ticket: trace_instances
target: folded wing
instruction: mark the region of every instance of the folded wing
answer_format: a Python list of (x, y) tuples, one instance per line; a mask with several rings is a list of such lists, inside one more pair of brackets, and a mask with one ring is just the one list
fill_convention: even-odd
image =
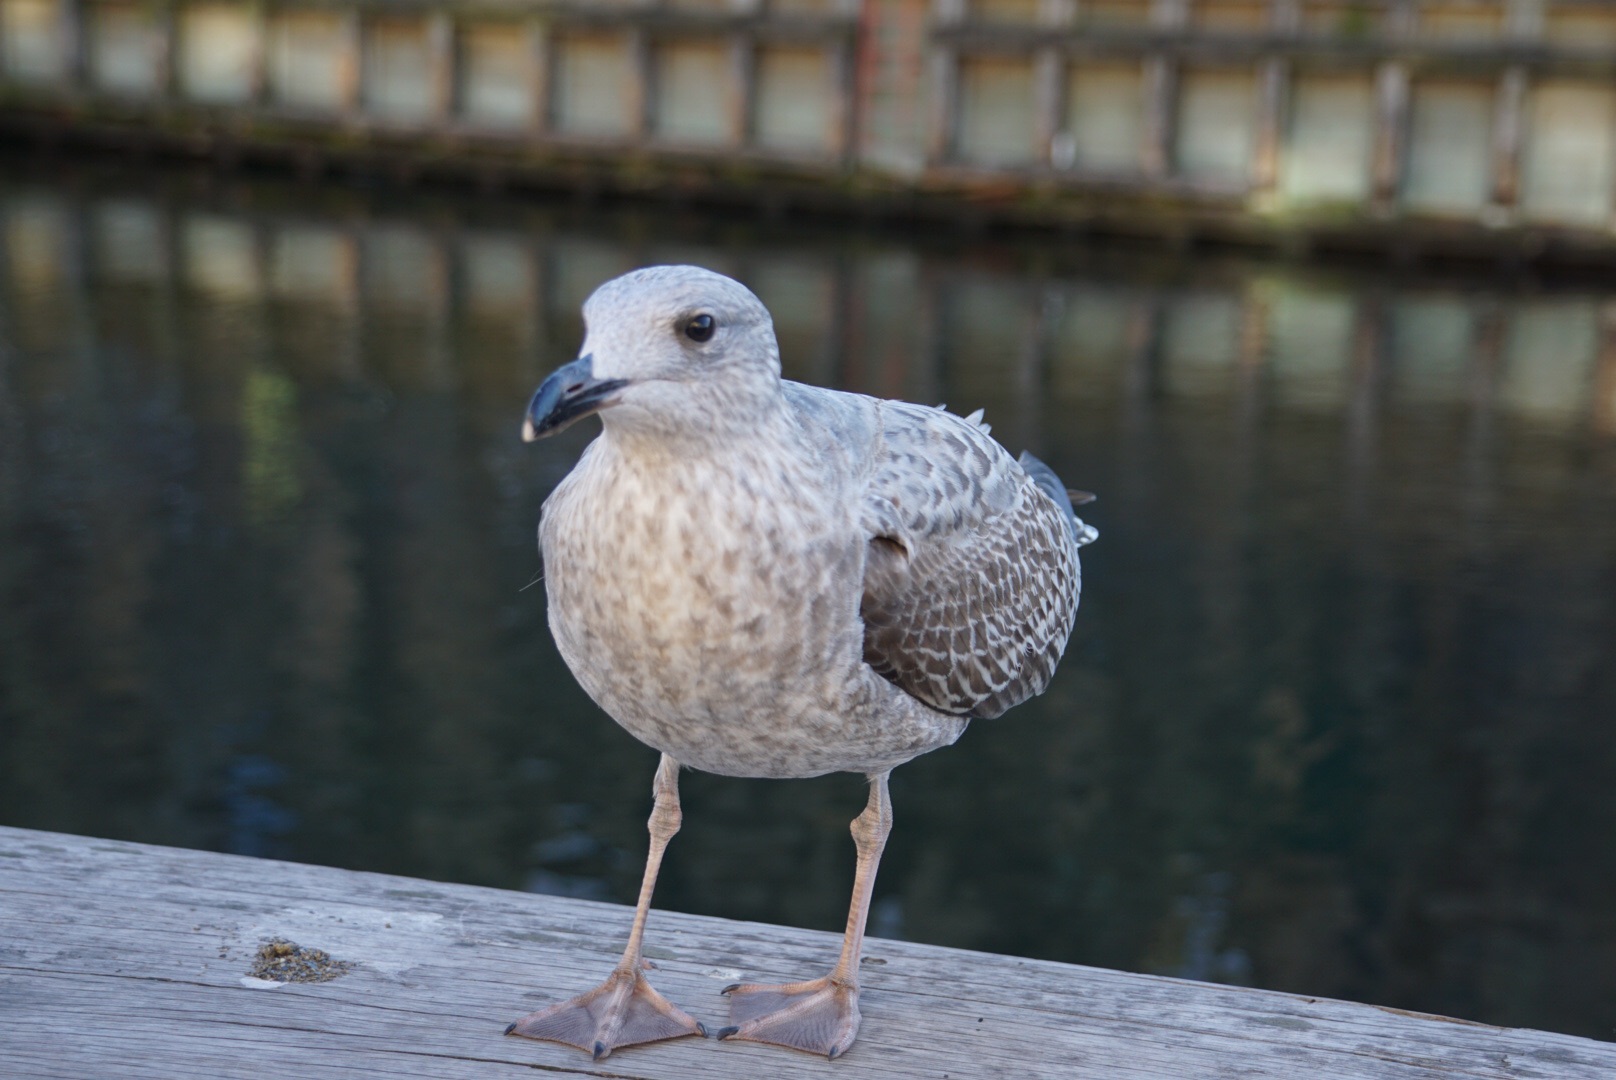
[(976, 422), (936, 409), (882, 401), (877, 422), (881, 431), (860, 512), (869, 543), (861, 611), (865, 624), (864, 660), (885, 677), (934, 709), (956, 714), (991, 718), (1046, 689), (1072, 628), (1080, 592), (1079, 546), (1095, 534), (1075, 517), (1054, 474), (1030, 456), (1019, 464)]

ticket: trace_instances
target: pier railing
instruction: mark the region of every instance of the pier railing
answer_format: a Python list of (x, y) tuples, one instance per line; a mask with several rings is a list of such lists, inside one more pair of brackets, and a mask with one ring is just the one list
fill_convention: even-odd
[(1616, 249), (1616, 7), (1580, 0), (684, 0), (572, 3), (520, 0), (0, 0), (0, 124), (37, 131), (91, 132), (263, 149), (311, 160), (387, 150), (432, 168), (575, 178), (626, 186), (705, 185), (744, 197), (875, 200), (946, 211), (967, 198), (973, 213), (1027, 220), (1284, 239), (1318, 234), (1393, 244)]

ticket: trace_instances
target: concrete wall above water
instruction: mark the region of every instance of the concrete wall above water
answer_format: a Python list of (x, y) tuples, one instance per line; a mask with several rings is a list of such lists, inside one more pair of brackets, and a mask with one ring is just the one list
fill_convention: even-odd
[(1387, 246), (1616, 252), (1616, 6), (1579, 0), (673, 0), (613, 3), (495, 0), (450, 5), (423, 0), (0, 0), (0, 121), (14, 129), (147, 137), (292, 155), (303, 161), (381, 153), (428, 168), (653, 190), (672, 186), (744, 198), (873, 203), (889, 209), (1134, 230), (1304, 243), (1310, 238)]

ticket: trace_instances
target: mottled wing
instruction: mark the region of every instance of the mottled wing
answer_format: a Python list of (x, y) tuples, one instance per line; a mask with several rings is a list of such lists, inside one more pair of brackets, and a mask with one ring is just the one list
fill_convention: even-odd
[(992, 718), (1045, 689), (1062, 654), (1074, 620), (1080, 592), (1079, 545), (1093, 538), (1093, 531), (1078, 521), (1063, 497), (1059, 504), (1046, 489), (1065, 493), (1052, 472), (1033, 458), (1020, 465), (975, 421), (937, 410), (883, 401), (879, 414), (880, 440), (861, 511), (870, 540), (861, 611), (865, 624), (865, 660), (878, 672), (926, 704), (946, 712)]

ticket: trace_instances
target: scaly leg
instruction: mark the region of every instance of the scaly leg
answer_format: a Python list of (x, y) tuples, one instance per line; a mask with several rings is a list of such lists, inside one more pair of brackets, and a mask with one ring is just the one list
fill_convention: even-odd
[(659, 868), (667, 843), (679, 830), (682, 818), (677, 787), (678, 762), (663, 754), (653, 784), (654, 806), (649, 822), (650, 846), (633, 925), (624, 955), (602, 985), (575, 998), (533, 1013), (507, 1027), (506, 1034), (559, 1042), (591, 1052), (595, 1060), (600, 1060), (619, 1047), (705, 1033), (703, 1025), (669, 1002), (650, 986), (642, 971), (642, 937)]
[(811, 981), (781, 985), (735, 984), (722, 991), (731, 997), (731, 1025), (718, 1032), (719, 1039), (742, 1039), (790, 1047), (835, 1058), (846, 1051), (856, 1038), (860, 1022), (858, 974), (866, 921), (877, 869), (893, 820), (886, 772), (872, 777), (868, 805), (850, 826), (857, 849), (857, 864), (851, 904), (840, 959), (830, 975)]

